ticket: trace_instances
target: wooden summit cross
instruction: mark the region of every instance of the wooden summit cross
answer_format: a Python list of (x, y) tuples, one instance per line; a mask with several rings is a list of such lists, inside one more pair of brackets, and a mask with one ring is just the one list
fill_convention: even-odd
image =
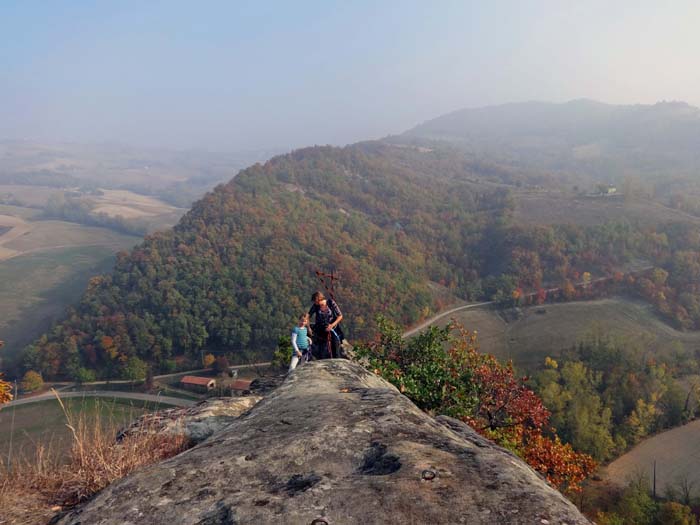
[(315, 273), (318, 278), (323, 285), (325, 289), (329, 294), (330, 298), (335, 301), (334, 290), (335, 282), (340, 280), (339, 278), (333, 270), (329, 273), (322, 272), (316, 269)]

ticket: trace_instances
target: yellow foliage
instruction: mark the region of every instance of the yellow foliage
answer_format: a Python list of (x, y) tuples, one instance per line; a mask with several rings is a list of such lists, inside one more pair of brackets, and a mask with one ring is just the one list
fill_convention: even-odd
[(207, 367), (211, 367), (214, 363), (216, 359), (215, 360), (215, 356), (209, 353), (204, 355), (203, 362), (203, 366), (209, 368)]
[(558, 365), (557, 361), (548, 356), (545, 359), (545, 366), (546, 368), (557, 369)]
[[(11, 393), (12, 388), (11, 384), (7, 382), (0, 379), (0, 405), (11, 401), (13, 397)], [(0, 378), (4, 375), (0, 374)]]
[(28, 370), (25, 374), (21, 382), (21, 387), (23, 391), (28, 392), (36, 391), (41, 389), (44, 385), (43, 379), (40, 374), (32, 370)]

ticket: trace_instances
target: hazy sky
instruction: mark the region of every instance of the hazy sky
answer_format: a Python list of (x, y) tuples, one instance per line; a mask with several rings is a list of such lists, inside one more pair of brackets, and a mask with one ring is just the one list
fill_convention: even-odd
[(0, 5), (0, 137), (85, 142), (115, 141), (141, 146), (227, 150), (346, 143), (402, 131), (422, 121), (459, 108), (528, 100), (564, 101), (583, 97), (616, 103), (651, 103), (661, 100), (682, 100), (700, 106), (700, 1), (674, 1), (456, 1), (254, 1), (77, 1), (1, 0)]

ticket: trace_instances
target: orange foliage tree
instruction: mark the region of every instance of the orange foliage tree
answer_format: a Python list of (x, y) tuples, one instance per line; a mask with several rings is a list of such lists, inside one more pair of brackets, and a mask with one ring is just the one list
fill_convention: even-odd
[[(7, 382), (0, 379), (0, 405), (8, 402), (12, 400), (11, 387), (10, 383)], [(0, 374), (0, 378), (2, 378), (4, 374)]]
[[(0, 405), (8, 402), (12, 400), (11, 388), (11, 384), (7, 382), (2, 380), (3, 375), (4, 374), (0, 373)], [(0, 349), (4, 345), (4, 341), (0, 341)]]
[[(595, 462), (589, 455), (576, 452), (570, 445), (561, 442), (548, 423), (550, 414), (540, 399), (525, 383), (525, 379), (517, 378), (511, 363), (504, 365), (493, 356), (478, 352), (476, 332), (468, 332), (460, 327), (432, 328), (420, 335), (408, 340), (402, 339), (399, 328), (381, 318), (377, 321), (381, 333), (374, 341), (359, 346), (359, 355), (367, 359), (371, 369), (395, 385), (421, 408), (431, 413), (448, 415), (463, 420), (484, 436), (513, 451), (561, 490), (578, 491), (581, 483), (595, 468)], [(445, 351), (445, 342), (449, 349)]]

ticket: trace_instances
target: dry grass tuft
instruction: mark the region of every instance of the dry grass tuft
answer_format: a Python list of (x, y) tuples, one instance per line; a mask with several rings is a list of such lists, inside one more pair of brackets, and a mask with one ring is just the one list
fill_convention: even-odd
[(75, 418), (58, 398), (66, 418), (66, 424), (72, 433), (72, 444), (68, 459), (62, 462), (56, 450), (39, 446), (33, 459), (13, 463), (10, 467), (0, 464), (0, 525), (9, 524), (31, 525), (44, 523), (58, 510), (71, 507), (88, 499), (111, 483), (120, 479), (142, 466), (154, 463), (173, 456), (188, 448), (190, 444), (185, 435), (170, 435), (154, 432), (145, 432), (126, 437), (118, 443), (115, 439), (118, 429), (116, 424), (109, 424), (82, 416)]

